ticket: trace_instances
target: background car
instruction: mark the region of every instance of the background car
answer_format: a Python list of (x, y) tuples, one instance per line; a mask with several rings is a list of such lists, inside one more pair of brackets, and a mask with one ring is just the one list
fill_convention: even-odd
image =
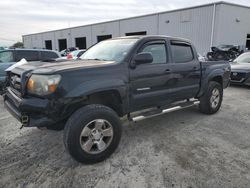
[(62, 57), (67, 56), (67, 54), (73, 51), (78, 50), (80, 50), (76, 47), (72, 47), (65, 49), (61, 51), (60, 50), (60, 54)]
[(212, 46), (211, 48), (211, 52), (208, 52), (207, 55), (208, 60), (213, 61), (229, 60), (233, 60), (239, 56), (243, 51), (240, 50), (239, 46), (231, 45), (219, 45), (217, 46)]
[(0, 51), (0, 91), (5, 80), (6, 76), (5, 70), (17, 62), (24, 58), (28, 61), (43, 61), (55, 59), (60, 57), (60, 55), (58, 52), (50, 50), (36, 49), (10, 49), (6, 50)]
[(201, 54), (198, 53), (198, 57), (199, 61), (203, 62), (206, 61), (206, 57), (201, 55)]
[(250, 86), (250, 52), (245, 52), (235, 59), (231, 64), (231, 83), (234, 84), (245, 85)]
[(83, 50), (76, 50), (69, 53), (68, 52), (67, 59), (75, 59), (73, 60), (80, 58), (81, 55), (85, 53), (83, 52), (87, 51), (85, 49)]

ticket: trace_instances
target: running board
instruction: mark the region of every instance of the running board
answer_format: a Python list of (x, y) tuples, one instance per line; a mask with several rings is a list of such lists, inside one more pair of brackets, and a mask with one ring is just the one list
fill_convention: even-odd
[(130, 117), (129, 120), (135, 122), (136, 122), (146, 119), (150, 118), (164, 114), (175, 111), (182, 109), (188, 108), (198, 104), (201, 103), (197, 100), (193, 100), (195, 101), (189, 101), (181, 103), (176, 106), (170, 107), (171, 108), (161, 109), (160, 108), (158, 109), (146, 112), (144, 112), (134, 117)]

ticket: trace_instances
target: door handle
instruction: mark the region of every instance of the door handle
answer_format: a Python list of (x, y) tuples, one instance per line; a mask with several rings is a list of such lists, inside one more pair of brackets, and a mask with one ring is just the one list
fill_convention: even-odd
[(197, 70), (199, 69), (195, 66), (194, 65), (193, 70)]
[(165, 71), (166, 73), (170, 73), (172, 71), (170, 69), (166, 69)]

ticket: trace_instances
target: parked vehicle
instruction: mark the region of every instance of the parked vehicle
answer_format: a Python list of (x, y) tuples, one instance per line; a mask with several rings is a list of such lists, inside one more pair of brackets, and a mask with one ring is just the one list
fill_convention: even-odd
[(13, 69), (9, 78), (10, 84), (4, 97), (4, 102), (8, 111), (26, 127), (46, 127), (50, 129), (64, 128), (64, 144), (68, 151), (77, 161), (85, 163), (95, 163), (103, 160), (112, 154), (118, 146), (122, 131), (120, 118), (126, 115), (130, 121), (137, 121), (160, 114), (191, 106), (199, 103), (200, 111), (207, 114), (215, 114), (221, 106), (223, 95), (223, 89), (228, 86), (230, 78), (230, 63), (225, 61), (211, 62), (200, 62), (195, 48), (189, 40), (160, 36), (131, 36), (106, 40), (99, 43), (90, 48), (81, 56), (81, 60), (76, 60), (74, 64), (69, 61), (61, 63), (46, 64), (38, 67), (27, 64)]
[(87, 51), (85, 49), (83, 50), (76, 50), (71, 52), (67, 54), (67, 59), (71, 59), (75, 60), (79, 58), (80, 58), (81, 55), (85, 53), (83, 52)]
[(6, 49), (4, 47), (0, 47), (0, 51), (2, 51)]
[(63, 61), (68, 60), (75, 60), (80, 59), (80, 56), (87, 50), (77, 50), (70, 52), (66, 55), (68, 56), (63, 56), (57, 59), (60, 60), (65, 60)]
[(238, 46), (230, 45), (220, 45), (217, 47), (211, 47), (211, 51), (213, 52), (208, 52), (207, 55), (208, 60), (212, 61), (229, 60), (233, 60), (240, 55), (241, 51), (236, 47)]
[(63, 57), (67, 56), (67, 54), (76, 50), (80, 50), (79, 49), (75, 47), (72, 47), (65, 49), (61, 51), (60, 50), (60, 55)]
[(245, 85), (250, 86), (250, 52), (246, 52), (242, 54), (232, 62), (231, 67), (232, 67), (231, 78), (231, 82), (232, 84)]
[(24, 58), (28, 61), (40, 61), (51, 60), (60, 57), (60, 55), (58, 52), (49, 50), (37, 49), (10, 49), (6, 50), (0, 51), (0, 90), (1, 92), (4, 86), (6, 77), (6, 73), (5, 71), (6, 69), (22, 59), (23, 58)]
[(198, 60), (202, 62), (205, 61), (206, 61), (206, 57), (201, 55), (201, 54), (198, 53)]

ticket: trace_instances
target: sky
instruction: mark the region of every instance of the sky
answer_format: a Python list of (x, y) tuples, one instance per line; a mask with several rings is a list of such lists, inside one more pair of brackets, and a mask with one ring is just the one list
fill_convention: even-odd
[[(214, 0), (153, 0), (108, 0), (103, 1), (99, 0), (0, 0), (0, 46), (8, 46), (18, 41), (22, 41), (22, 35), (58, 29), (88, 24), (101, 22), (147, 14), (187, 7), (205, 4), (215, 2)], [(250, 0), (225, 0), (229, 2), (250, 6)]]

